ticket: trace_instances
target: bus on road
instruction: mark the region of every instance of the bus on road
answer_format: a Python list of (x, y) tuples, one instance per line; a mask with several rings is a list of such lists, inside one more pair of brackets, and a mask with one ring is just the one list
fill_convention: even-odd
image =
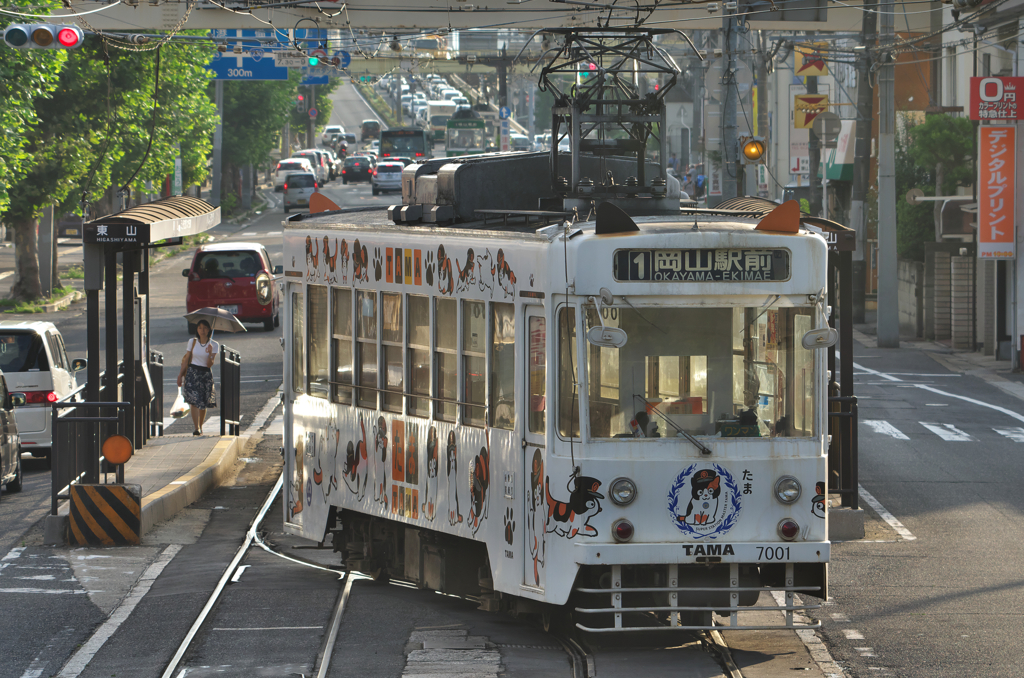
[(443, 100), (429, 100), (424, 114), (424, 118), (428, 128), (433, 134), (434, 141), (443, 141), (445, 137), (446, 124), (449, 118), (451, 118), (457, 109), (457, 105), (451, 101)]
[(397, 156), (410, 158), (417, 162), (420, 162), (431, 157), (433, 143), (430, 132), (418, 127), (401, 127), (381, 131), (379, 154), (380, 159)]
[(449, 119), (446, 124), (445, 148), (447, 157), (451, 157), (478, 154), (484, 153), (488, 141), (485, 133), (486, 121), (480, 118), (470, 118), (466, 119)]

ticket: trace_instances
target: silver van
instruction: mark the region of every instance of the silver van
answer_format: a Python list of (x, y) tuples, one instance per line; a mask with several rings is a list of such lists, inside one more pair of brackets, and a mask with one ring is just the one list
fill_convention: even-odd
[(0, 369), (5, 377), (8, 391), (25, 394), (26, 406), (17, 408), (16, 419), (23, 451), (37, 457), (49, 457), (52, 440), (52, 404), (68, 396), (78, 387), (75, 373), (86, 368), (86, 359), (69, 360), (61, 334), (52, 323), (43, 321), (0, 321)]

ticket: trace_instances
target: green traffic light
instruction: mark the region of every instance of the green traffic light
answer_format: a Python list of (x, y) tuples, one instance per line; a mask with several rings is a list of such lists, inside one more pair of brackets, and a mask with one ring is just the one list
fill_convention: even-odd
[(28, 40), (28, 33), (24, 28), (20, 27), (12, 27), (5, 31), (4, 39), (11, 47), (21, 47), (27, 44)]
[(319, 61), (318, 57), (309, 57), (308, 62), (310, 67), (311, 66), (317, 66), (319, 62)]

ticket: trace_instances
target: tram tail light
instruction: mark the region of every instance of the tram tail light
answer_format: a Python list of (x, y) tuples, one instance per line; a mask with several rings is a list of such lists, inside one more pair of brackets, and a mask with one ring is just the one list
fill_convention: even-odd
[(634, 527), (631, 522), (625, 519), (619, 519), (612, 526), (613, 535), (616, 540), (620, 542), (626, 542), (632, 539), (634, 532)]
[(784, 540), (791, 541), (796, 538), (800, 531), (799, 525), (793, 520), (787, 518), (780, 522), (777, 529), (779, 534)]

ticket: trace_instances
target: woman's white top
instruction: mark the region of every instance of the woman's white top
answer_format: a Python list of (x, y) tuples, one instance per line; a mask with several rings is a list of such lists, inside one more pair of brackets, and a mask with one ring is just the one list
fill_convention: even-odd
[[(201, 367), (213, 367), (208, 362), (208, 356), (216, 356), (219, 351), (219, 343), (210, 339), (206, 344), (199, 343), (197, 338), (190, 339), (186, 350), (192, 350), (192, 359), (191, 364)], [(207, 346), (212, 346), (211, 353), (207, 353)]]

